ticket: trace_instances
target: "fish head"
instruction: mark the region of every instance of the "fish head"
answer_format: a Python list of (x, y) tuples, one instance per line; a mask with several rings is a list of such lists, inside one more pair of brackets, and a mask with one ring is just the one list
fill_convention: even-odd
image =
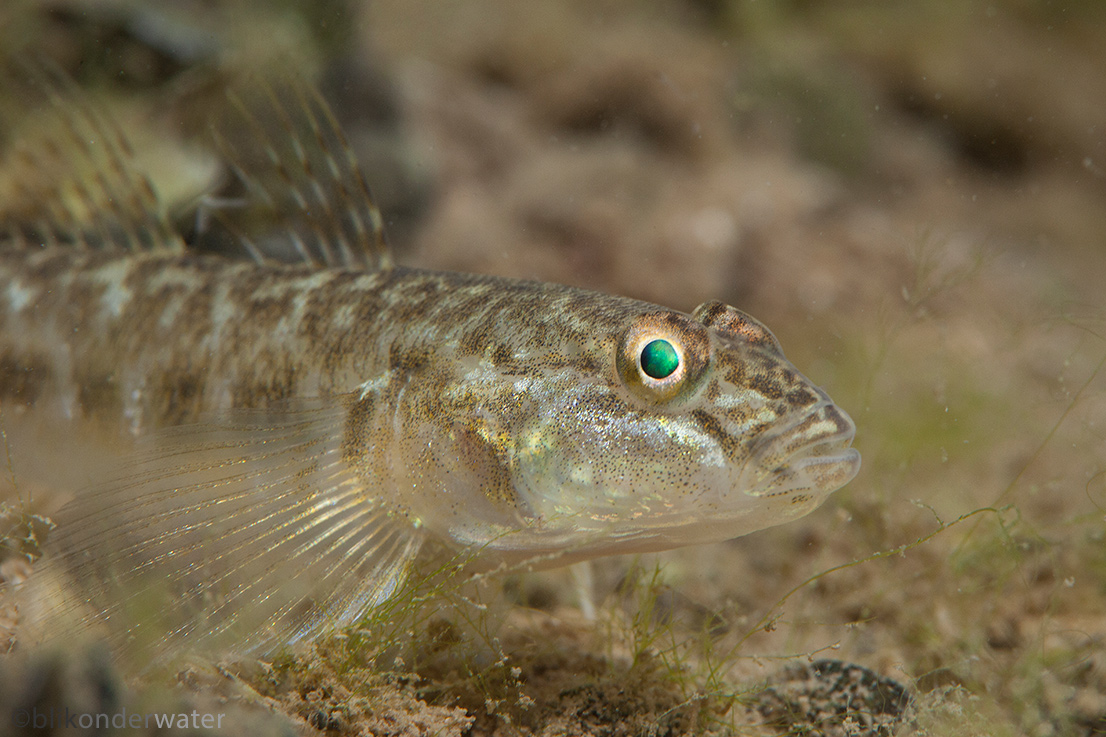
[(709, 301), (689, 315), (659, 308), (639, 311), (595, 345), (593, 360), (574, 368), (569, 364), (526, 385), (519, 406), (530, 407), (512, 422), (512, 442), (505, 466), (526, 525), (502, 539), (504, 547), (569, 550), (564, 556), (579, 559), (613, 553), (650, 551), (728, 539), (794, 519), (811, 511), (857, 474), (861, 456), (850, 446), (856, 430), (851, 418), (785, 358), (778, 342), (765, 326), (734, 307)]

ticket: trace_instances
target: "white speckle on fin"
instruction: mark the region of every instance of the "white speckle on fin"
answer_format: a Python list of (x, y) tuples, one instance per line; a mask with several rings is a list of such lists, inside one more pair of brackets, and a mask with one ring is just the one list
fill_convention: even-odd
[(60, 575), (73, 592), (55, 615), (67, 615), (90, 627), (105, 622), (111, 638), (127, 656), (146, 664), (184, 650), (217, 650), (225, 655), (282, 645), (351, 623), (368, 610), (386, 601), (403, 581), (422, 542), (420, 534), (357, 481), (340, 456), (345, 404), (332, 399), (326, 407), (296, 410), (236, 411), (207, 424), (178, 427), (156, 435), (154, 452), (143, 452), (118, 481), (88, 490), (60, 512), (44, 560), (48, 581)]

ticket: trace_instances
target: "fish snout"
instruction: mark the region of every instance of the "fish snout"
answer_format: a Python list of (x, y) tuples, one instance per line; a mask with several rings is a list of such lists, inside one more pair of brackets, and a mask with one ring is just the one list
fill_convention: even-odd
[(786, 493), (802, 495), (804, 491), (817, 496), (825, 496), (853, 479), (859, 470), (861, 454), (850, 445), (855, 435), (855, 425), (848, 414), (831, 402), (824, 401), (814, 405), (760, 440), (754, 448), (745, 473), (752, 475), (750, 486), (756, 496), (773, 496)]

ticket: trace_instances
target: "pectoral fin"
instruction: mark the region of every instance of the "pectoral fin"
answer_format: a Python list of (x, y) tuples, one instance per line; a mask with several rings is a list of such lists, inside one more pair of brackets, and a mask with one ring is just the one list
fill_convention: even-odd
[(404, 579), (423, 538), (355, 476), (341, 457), (345, 399), (314, 409), (233, 413), (214, 422), (171, 429), (157, 436), (154, 450), (142, 452), (117, 480), (85, 492), (61, 511), (44, 562), (51, 573), (60, 573), (76, 593), (59, 606), (62, 610), (85, 609), (76, 616), (82, 624), (107, 623), (111, 636), (130, 655), (145, 659), (197, 648), (239, 653), (292, 642), (349, 623), (389, 598)]

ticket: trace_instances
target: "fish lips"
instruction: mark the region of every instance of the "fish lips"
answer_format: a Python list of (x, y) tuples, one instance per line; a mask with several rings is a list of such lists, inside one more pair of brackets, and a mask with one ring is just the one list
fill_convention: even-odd
[(756, 497), (792, 496), (798, 501), (824, 497), (849, 482), (857, 475), (860, 465), (860, 453), (850, 445), (855, 435), (855, 425), (847, 414), (831, 402), (825, 401), (815, 405), (769, 433), (757, 442), (743, 474), (748, 493)]

